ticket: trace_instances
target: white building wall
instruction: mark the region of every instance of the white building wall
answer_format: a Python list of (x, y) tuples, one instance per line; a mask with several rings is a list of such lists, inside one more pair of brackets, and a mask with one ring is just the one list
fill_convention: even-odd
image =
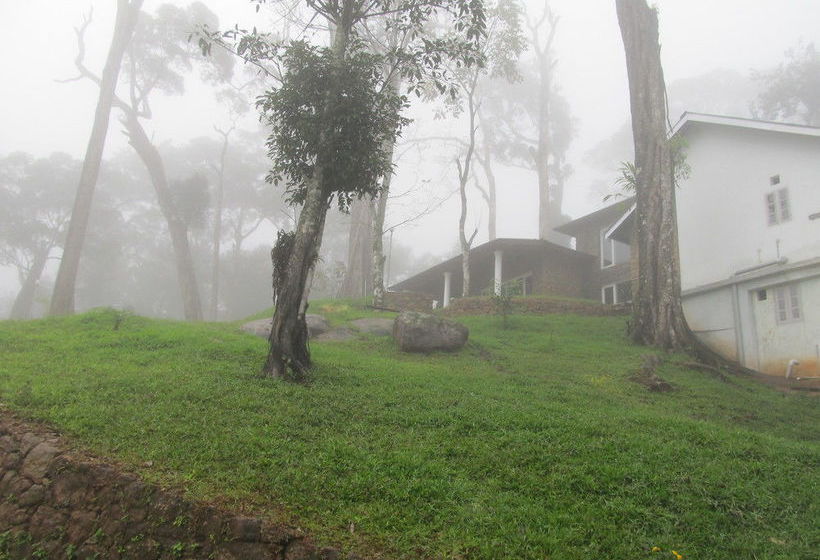
[(725, 287), (720, 289), (683, 297), (684, 312), (688, 323), (693, 332), (710, 348), (731, 360), (740, 361), (735, 325), (735, 313), (732, 294), (733, 287)]
[[(809, 216), (820, 211), (820, 137), (701, 123), (691, 123), (684, 131), (691, 174), (676, 192), (684, 310), (690, 325), (703, 341), (720, 353), (753, 369), (776, 375), (784, 375), (789, 361), (795, 359), (801, 362), (798, 370), (801, 375), (820, 375), (820, 219), (809, 220)], [(773, 288), (791, 282), (800, 287), (802, 316), (799, 321), (778, 322)], [(791, 220), (769, 226), (766, 193), (785, 187), (789, 190)], [(786, 258), (785, 263), (742, 274), (737, 272), (776, 260)], [(772, 186), (769, 178), (779, 174), (780, 184)], [(767, 290), (766, 300), (758, 299), (759, 290)]]
[[(683, 291), (731, 277), (736, 271), (785, 256), (792, 262), (820, 256), (820, 219), (809, 220), (808, 215), (820, 211), (820, 138), (734, 127), (694, 123), (684, 131), (687, 143), (687, 161), (691, 168), (690, 177), (676, 190)], [(785, 223), (768, 226), (765, 194), (782, 186), (789, 189), (792, 218)], [(770, 184), (770, 177), (780, 175), (781, 183), (774, 187)]]

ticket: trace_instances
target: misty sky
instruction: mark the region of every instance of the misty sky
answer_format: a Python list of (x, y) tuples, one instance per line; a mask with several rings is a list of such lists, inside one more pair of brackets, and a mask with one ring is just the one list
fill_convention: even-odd
[[(0, 100), (0, 154), (20, 150), (41, 156), (59, 150), (82, 158), (90, 131), (97, 94), (96, 86), (84, 81), (59, 84), (56, 80), (74, 77), (73, 60), (77, 49), (73, 28), (91, 6), (94, 10), (94, 23), (88, 33), (88, 66), (100, 70), (108, 47), (114, 11), (115, 0), (0, 0), (0, 18), (5, 28), (0, 38)], [(719, 69), (732, 69), (746, 75), (752, 70), (770, 67), (782, 60), (784, 51), (800, 39), (820, 44), (820, 0), (662, 0), (657, 3), (660, 9), (662, 53), (667, 83)], [(600, 196), (590, 193), (583, 157), (589, 148), (612, 135), (628, 117), (628, 95), (623, 51), (613, 0), (552, 0), (553, 9), (561, 18), (557, 39), (558, 77), (578, 124), (578, 134), (568, 159), (576, 171), (567, 186), (565, 212), (576, 217), (601, 205)], [(193, 85), (184, 96), (155, 101), (154, 118), (147, 126), (157, 141), (183, 142), (190, 137), (210, 134), (220, 112), (211, 90)], [(500, 171), (499, 237), (536, 237), (536, 181), (533, 173)], [(455, 196), (429, 216), (397, 231), (397, 241), (412, 242), (421, 253), (452, 254), (457, 239), (457, 201)], [(456, 186), (454, 172), (446, 167), (434, 168), (399, 162), (397, 189), (406, 189), (421, 182), (442, 186), (438, 194)], [(264, 27), (267, 21), (257, 16), (247, 0), (204, 0), (225, 27), (234, 23)], [(106, 155), (126, 145), (116, 118), (112, 118)], [(146, 0), (145, 9), (152, 12), (161, 2)], [(471, 222), (486, 224), (477, 211)], [(531, 0), (534, 12), (543, 4)], [(401, 219), (398, 210), (387, 221)], [(175, 4), (185, 5), (189, 2), (174, 0)], [(674, 122), (679, 115), (669, 115)]]

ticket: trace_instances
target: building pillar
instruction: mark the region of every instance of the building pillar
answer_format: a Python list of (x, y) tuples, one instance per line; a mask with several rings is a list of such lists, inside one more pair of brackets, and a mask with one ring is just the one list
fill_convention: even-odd
[(494, 292), (497, 296), (501, 294), (502, 280), (502, 260), (503, 254), (502, 250), (494, 250)]
[(449, 306), (451, 291), (451, 280), (452, 272), (444, 272), (444, 285), (443, 302), (442, 307), (446, 308)]

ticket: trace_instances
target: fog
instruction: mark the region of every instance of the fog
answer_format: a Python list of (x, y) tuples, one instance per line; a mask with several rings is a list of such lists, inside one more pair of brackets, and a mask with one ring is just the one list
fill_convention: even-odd
[[(178, 207), (183, 209), (203, 305), (207, 307), (210, 293), (213, 211), (223, 131), (231, 131), (221, 243), (220, 320), (248, 315), (270, 304), (270, 249), (277, 229), (292, 229), (294, 210), (283, 203), (281, 190), (262, 181), (269, 167), (264, 144), (266, 133), (252, 104), (255, 96), (275, 84), (235, 61), (233, 85), (253, 82), (239, 93), (249, 109), (237, 113), (225, 97), (226, 83), (202, 80), (202, 68), (211, 63), (191, 54), (192, 68), (181, 72), (185, 83), (153, 92), (150, 97), (151, 118), (141, 121), (152, 143), (162, 153)], [(0, 2), (0, 17), (7, 25), (0, 42), (4, 55), (0, 61), (0, 129), (1, 189), (44, 189), (41, 210), (51, 204), (50, 222), (67, 221), (97, 104), (98, 86), (87, 79), (76, 79), (77, 28), (89, 12), (94, 15), (85, 32), (85, 66), (99, 75), (111, 40), (115, 9), (113, 0)], [(820, 4), (815, 0), (663, 0), (658, 2), (663, 63), (673, 123), (684, 110), (746, 117), (765, 84), (752, 75), (775, 68), (798, 42), (820, 44)], [(567, 170), (561, 214), (574, 218), (601, 207), (605, 196), (613, 191), (620, 161), (631, 159), (628, 89), (623, 49), (613, 0), (551, 0), (549, 4), (558, 20), (552, 54), (554, 58), (553, 82), (566, 102), (573, 129), (564, 158)], [(86, 251), (81, 267), (76, 306), (121, 305), (149, 315), (181, 317), (169, 235), (146, 172), (128, 143), (118, 111), (113, 109)], [(465, 117), (444, 112), (441, 99), (413, 100), (407, 114), (414, 122), (405, 128), (396, 148), (396, 169), (387, 209), (385, 246), (391, 283), (458, 252), (458, 177), (455, 161), (469, 132)], [(493, 162), (498, 191), (497, 237), (539, 237), (537, 173), (508, 159)], [(336, 296), (346, 266), (350, 217), (333, 212), (326, 229), (322, 257), (314, 291), (315, 296)], [(241, 0), (202, 0), (224, 29), (235, 26), (280, 31), (284, 25), (278, 10), (265, 7), (257, 13), (252, 3)], [(0, 316), (6, 317), (25, 277), (9, 255), (13, 233), (1, 228), (6, 256), (0, 275)], [(469, 183), (467, 229), (478, 231), (474, 244), (487, 242), (489, 213), (478, 189)], [(59, 239), (49, 253), (32, 313), (43, 314), (60, 257)], [(525, 8), (532, 19), (540, 15), (544, 2), (529, 1)], [(153, 15), (164, 2), (147, 0), (143, 11)], [(532, 49), (521, 54), (521, 68), (532, 66)], [(30, 154), (25, 163), (8, 157), (17, 152)], [(204, 187), (190, 178), (202, 174)], [(172, 1), (181, 10), (191, 2)], [(22, 206), (14, 212), (33, 212), (30, 206)], [(127, 94), (121, 75), (120, 94)], [(17, 265), (32, 267), (31, 258)]]

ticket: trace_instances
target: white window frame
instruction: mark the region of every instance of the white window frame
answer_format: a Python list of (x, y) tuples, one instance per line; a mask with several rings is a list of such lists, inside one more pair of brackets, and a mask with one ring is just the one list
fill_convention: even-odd
[[(615, 249), (614, 240), (605, 236), (609, 229), (610, 228), (605, 228), (600, 231), (599, 238), (600, 258), (601, 270), (615, 266)], [(604, 251), (607, 241), (609, 246), (609, 256), (610, 264), (604, 264)]]
[(804, 316), (800, 288), (798, 283), (790, 283), (773, 287), (775, 316), (777, 324), (786, 324), (802, 321)]

